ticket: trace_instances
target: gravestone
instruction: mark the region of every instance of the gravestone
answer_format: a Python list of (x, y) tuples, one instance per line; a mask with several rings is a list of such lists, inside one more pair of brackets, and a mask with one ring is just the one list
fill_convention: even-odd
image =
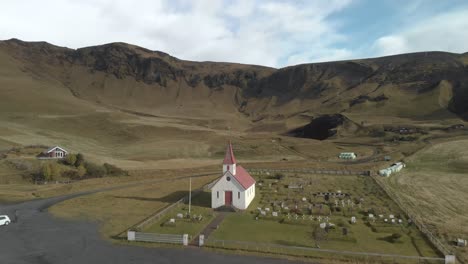
[(357, 217), (353, 216), (351, 218), (351, 223), (354, 224), (356, 223), (356, 218)]
[(272, 216), (275, 217), (279, 216), (278, 215), (278, 212), (272, 212)]
[(396, 223), (396, 219), (391, 219), (392, 224), (395, 224)]
[(174, 224), (175, 224), (175, 219), (173, 218), (172, 217), (169, 221), (169, 223)]
[(302, 200), (304, 202), (308, 201), (307, 200), (306, 197), (303, 197)]
[(402, 219), (398, 219), (398, 221), (400, 224), (404, 222), (403, 221)]
[(182, 213), (179, 213), (176, 215), (178, 219), (179, 217), (180, 219), (183, 218), (183, 214)]
[(265, 208), (265, 211), (269, 212), (270, 210), (270, 208)]
[(319, 227), (320, 225), (320, 228), (325, 229), (327, 225), (326, 223), (320, 223)]
[(262, 211), (260, 212), (262, 216), (266, 216), (266, 212), (264, 211)]
[(390, 214), (389, 217), (391, 219), (395, 218), (393, 214)]
[(384, 221), (386, 224), (388, 221), (388, 219), (385, 218)]

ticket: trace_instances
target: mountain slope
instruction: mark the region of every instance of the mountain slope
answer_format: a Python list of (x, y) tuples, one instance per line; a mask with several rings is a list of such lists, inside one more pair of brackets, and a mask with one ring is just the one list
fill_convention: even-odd
[(468, 119), (468, 54), (455, 54), (440, 52), (425, 52), (370, 59), (297, 65), (281, 69), (275, 69), (259, 66), (211, 62), (196, 62), (180, 60), (167, 54), (123, 43), (114, 43), (75, 50), (59, 47), (43, 42), (25, 42), (15, 39), (0, 42), (0, 52), (25, 73), (41, 81), (59, 83), (76, 97), (108, 106), (155, 115), (183, 116), (258, 121), (276, 121), (316, 114), (353, 113), (388, 115), (413, 119), (441, 119), (455, 115)]

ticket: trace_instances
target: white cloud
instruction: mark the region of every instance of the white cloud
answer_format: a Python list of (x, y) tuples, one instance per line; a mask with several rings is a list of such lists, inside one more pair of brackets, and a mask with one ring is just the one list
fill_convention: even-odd
[(348, 6), (352, 0), (314, 1), (265, 1), (243, 0), (238, 1), (186, 0), (166, 1), (142, 0), (137, 2), (128, 0), (86, 0), (82, 1), (64, 0), (52, 0), (34, 1), (19, 0), (3, 2), (0, 14), (0, 39), (17, 38), (28, 40), (43, 40), (59, 45), (75, 48), (119, 41), (131, 43), (155, 50), (160, 50), (182, 59), (224, 61), (277, 66), (294, 63), (326, 59), (343, 59), (351, 56), (351, 51), (332, 48), (335, 44), (345, 41), (346, 37), (339, 33), (334, 23), (330, 22), (330, 16)]
[(373, 46), (373, 53), (378, 56), (423, 51), (446, 51), (458, 53), (463, 53), (468, 51), (468, 9), (439, 14), (435, 16), (421, 20), (417, 23), (406, 28), (394, 34), (384, 36), (376, 40)]

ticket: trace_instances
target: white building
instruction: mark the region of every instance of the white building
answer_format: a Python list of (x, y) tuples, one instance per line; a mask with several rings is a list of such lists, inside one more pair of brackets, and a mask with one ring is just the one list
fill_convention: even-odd
[(64, 158), (68, 155), (68, 151), (63, 148), (62, 148), (58, 146), (54, 146), (56, 147), (52, 147), (44, 151), (40, 154), (37, 157), (40, 159), (60, 159)]
[(234, 207), (243, 210), (247, 209), (249, 205), (255, 196), (255, 181), (251, 175), (241, 166), (237, 166), (231, 143), (229, 141), (223, 163), (222, 171), (222, 175), (211, 188), (211, 198), (212, 196), (211, 208), (217, 208), (223, 206)]
[(386, 177), (389, 177), (392, 173), (396, 173), (402, 170), (402, 169), (407, 166), (402, 162), (399, 162), (392, 164), (390, 167), (385, 169), (379, 170), (379, 175)]
[(357, 155), (353, 152), (342, 152), (344, 153), (340, 153), (339, 156), (340, 159), (356, 159), (357, 157)]

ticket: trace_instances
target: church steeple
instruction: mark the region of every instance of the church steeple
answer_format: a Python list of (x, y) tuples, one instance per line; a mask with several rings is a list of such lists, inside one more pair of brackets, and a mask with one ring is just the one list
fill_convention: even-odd
[(223, 163), (223, 174), (227, 172), (225, 171), (230, 171), (232, 175), (235, 175), (236, 173), (236, 162), (235, 157), (233, 151), (231, 142), (229, 140), (226, 151), (225, 156)]

